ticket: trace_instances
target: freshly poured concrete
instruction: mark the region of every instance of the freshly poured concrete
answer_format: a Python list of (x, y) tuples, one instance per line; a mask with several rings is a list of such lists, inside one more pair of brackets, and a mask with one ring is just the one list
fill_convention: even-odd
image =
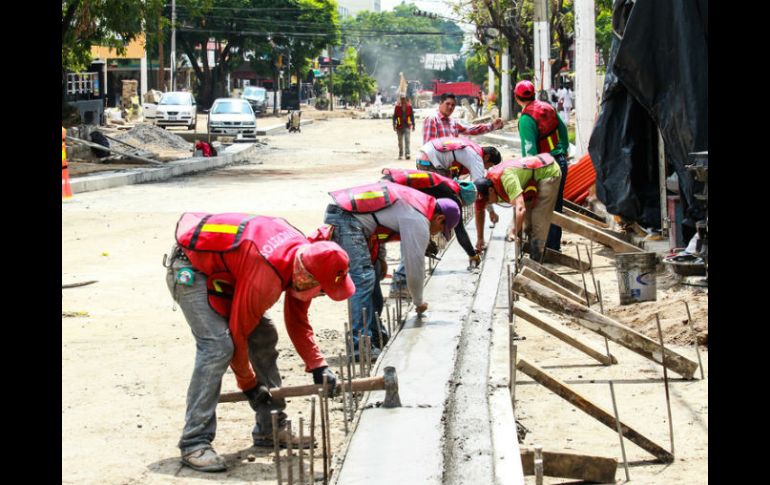
[[(385, 366), (392, 365), (397, 370), (402, 407), (394, 409), (371, 407), (363, 410), (334, 478), (336, 485), (358, 484), (434, 484), (489, 483), (506, 484), (523, 483), (523, 477), (512, 462), (518, 459), (518, 449), (505, 443), (506, 439), (516, 442), (512, 414), (508, 421), (495, 417), (510, 412), (510, 399), (506, 410), (497, 408), (506, 401), (496, 397), (490, 402), (489, 380), (491, 317), (502, 271), (505, 224), (500, 222), (487, 239), (490, 247), (484, 263), (484, 274), (476, 294), (479, 273), (467, 271), (468, 257), (458, 244), (450, 244), (426, 286), (424, 294), (429, 306), (429, 312), (421, 318), (411, 313), (402, 329), (388, 346), (372, 373), (379, 376)], [(384, 399), (384, 391), (371, 392), (363, 406), (373, 406)], [(511, 209), (500, 211), (501, 222), (511, 220)], [(472, 221), (467, 229), (472, 241), (476, 230)], [(495, 447), (499, 445), (503, 447), (503, 457)]]

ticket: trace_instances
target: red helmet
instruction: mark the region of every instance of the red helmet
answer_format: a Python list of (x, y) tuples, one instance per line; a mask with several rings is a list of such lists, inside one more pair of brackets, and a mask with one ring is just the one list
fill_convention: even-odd
[(518, 97), (524, 99), (529, 99), (534, 98), (535, 92), (535, 88), (532, 82), (528, 80), (524, 80), (517, 83), (514, 89), (514, 94)]

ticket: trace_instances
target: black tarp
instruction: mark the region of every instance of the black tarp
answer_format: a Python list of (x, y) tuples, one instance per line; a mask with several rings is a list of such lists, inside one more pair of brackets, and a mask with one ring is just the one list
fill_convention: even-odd
[(708, 0), (615, 0), (613, 26), (622, 39), (615, 36), (612, 45), (600, 111), (588, 148), (597, 176), (597, 195), (610, 212), (649, 227), (660, 227), (657, 132), (659, 126), (664, 142), (666, 158), (678, 175), (685, 218), (683, 224), (692, 228), (703, 215), (692, 194), (699, 192), (700, 186), (685, 168), (688, 163), (688, 152), (708, 151)]

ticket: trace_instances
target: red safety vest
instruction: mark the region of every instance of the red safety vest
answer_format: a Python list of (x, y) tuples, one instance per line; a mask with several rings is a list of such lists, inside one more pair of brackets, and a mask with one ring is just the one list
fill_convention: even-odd
[(207, 213), (184, 213), (178, 221), (176, 231), (176, 241), (195, 268), (207, 275), (207, 286), (209, 294), (209, 304), (216, 312), (225, 317), (229, 317), (232, 298), (236, 281), (225, 265), (222, 258), (211, 258), (207, 253), (223, 253), (231, 251), (246, 243), (255, 245), (259, 253), (276, 273), (285, 289), (291, 279), (294, 257), (297, 247), (308, 242), (304, 234), (283, 219), (238, 213), (211, 214)]
[[(492, 181), (493, 185), (498, 196), (506, 202), (510, 203), (509, 196), (502, 185), (501, 178), (504, 171), (509, 168), (522, 168), (535, 170), (549, 165), (556, 162), (550, 154), (544, 153), (536, 156), (524, 157), (505, 161), (491, 168), (487, 171), (486, 178)], [(537, 187), (533, 177), (523, 190), (527, 200), (535, 195), (537, 191)], [(534, 191), (534, 194), (529, 192)]]
[(460, 192), (460, 185), (454, 180), (434, 172), (429, 172), (412, 169), (394, 169), (386, 168), (382, 170), (382, 174), (390, 175), (394, 183), (411, 187), (418, 190), (422, 189), (435, 187), (444, 184), (459, 196)]
[(469, 173), (469, 170), (464, 166), (458, 162), (454, 156), (454, 151), (463, 149), (467, 147), (472, 148), (483, 160), (483, 148), (476, 143), (466, 138), (458, 137), (443, 137), (430, 140), (436, 150), (443, 153), (452, 151), (455, 160), (450, 166), (450, 172), (455, 178)]
[(68, 164), (66, 152), (66, 131), (67, 130), (62, 127), (62, 168), (63, 170), (67, 168)]
[[(398, 200), (402, 199), (430, 220), (433, 216), (436, 204), (436, 199), (417, 190), (401, 185), (385, 181), (340, 190), (329, 193), (339, 207), (347, 211), (360, 214), (373, 213), (391, 206)], [(389, 241), (399, 241), (399, 233), (380, 224), (374, 215), (377, 226), (368, 243), (372, 261), (376, 261), (379, 250), (379, 246)]]
[(549, 153), (555, 149), (559, 143), (558, 124), (558, 117), (554, 108), (548, 103), (537, 100), (534, 100), (528, 104), (522, 113), (530, 116), (535, 120), (538, 132), (537, 144), (539, 153)]
[[(394, 116), (396, 124), (396, 128), (399, 129), (401, 128), (401, 124), (402, 112), (403, 112), (401, 104), (396, 104), (394, 111)], [(411, 104), (407, 104), (406, 109), (406, 122), (407, 128), (411, 128), (412, 124), (411, 125), (411, 120), (413, 117), (413, 112)]]

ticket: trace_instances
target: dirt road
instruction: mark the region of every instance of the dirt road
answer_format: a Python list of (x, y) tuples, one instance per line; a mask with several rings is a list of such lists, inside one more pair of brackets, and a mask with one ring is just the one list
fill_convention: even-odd
[[(303, 128), (301, 134), (270, 136), (267, 145), (251, 163), (160, 183), (124, 187), (75, 195), (62, 209), (62, 284), (98, 279), (98, 283), (62, 291), (62, 484), (168, 484), (225, 482), (232, 483), (275, 483), (272, 450), (252, 448), (250, 433), (254, 416), (246, 403), (220, 405), (218, 412), (218, 430), (214, 448), (225, 457), (231, 469), (224, 474), (201, 474), (180, 466), (177, 444), (183, 423), (186, 391), (194, 360), (194, 341), (180, 310), (174, 308), (164, 280), (165, 272), (160, 261), (171, 245), (175, 224), (182, 211), (226, 211), (260, 213), (283, 217), (306, 233), (320, 226), (330, 190), (376, 180), (385, 166), (411, 168), (414, 161), (396, 161), (397, 141), (389, 120), (356, 120), (343, 118), (317, 122)], [(346, 304), (318, 298), (311, 307), (310, 318), (322, 351), (330, 358), (342, 352), (343, 321), (347, 318)], [(286, 386), (312, 382), (280, 324), (279, 365)], [(341, 403), (337, 402), (332, 408), (333, 447), (339, 446), (344, 437)], [(296, 423), (301, 415), (308, 419), (309, 398), (290, 398), (287, 411)], [(230, 370), (223, 381), (223, 392), (238, 390)], [(416, 153), (421, 138), (419, 128), (412, 136), (412, 155)], [(283, 320), (280, 301), (270, 313), (279, 324)], [(666, 481), (670, 483), (705, 483), (706, 469), (691, 482)], [(536, 348), (527, 354), (537, 360)], [(617, 298), (605, 291), (605, 300)], [(503, 149), (504, 158), (514, 154)]]

